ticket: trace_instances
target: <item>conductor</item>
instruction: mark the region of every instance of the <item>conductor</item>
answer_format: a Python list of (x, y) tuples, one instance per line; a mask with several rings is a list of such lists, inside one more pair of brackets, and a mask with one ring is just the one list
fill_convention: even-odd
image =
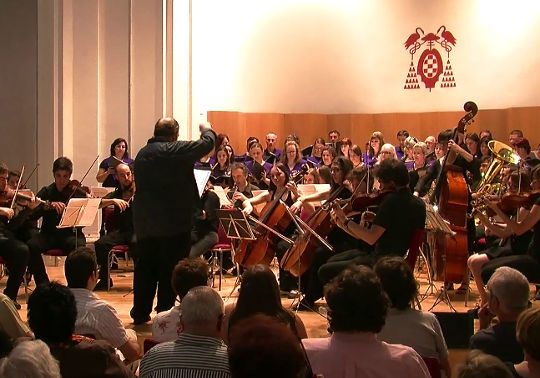
[(139, 258), (135, 266), (134, 279), (134, 302), (130, 314), (136, 325), (150, 320), (150, 315), (157, 287), (157, 312), (168, 310), (174, 305), (175, 296), (170, 283), (172, 271), (178, 261), (188, 256), (191, 244), (190, 234), (191, 228), (191, 216), (199, 198), (193, 171), (194, 163), (214, 149), (216, 135), (209, 124), (199, 125), (201, 136), (197, 141), (178, 141), (179, 125), (174, 118), (160, 118), (155, 125), (153, 138), (149, 139), (147, 145), (140, 150), (134, 162), (136, 192), (133, 205), (133, 217), (135, 232), (137, 236)]

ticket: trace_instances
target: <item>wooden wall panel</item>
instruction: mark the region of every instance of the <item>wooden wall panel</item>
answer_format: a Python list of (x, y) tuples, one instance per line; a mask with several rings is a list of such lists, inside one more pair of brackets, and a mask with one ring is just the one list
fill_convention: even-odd
[[(208, 111), (208, 119), (214, 126), (217, 132), (224, 132), (228, 134), (235, 151), (244, 151), (246, 136), (255, 135), (263, 140), (267, 132), (274, 131), (278, 136), (278, 142), (282, 144), (287, 134), (296, 133), (300, 138), (302, 147), (310, 145), (316, 137), (322, 137), (326, 139), (328, 132), (333, 129), (339, 130), (342, 136), (351, 138), (353, 142), (359, 144), (363, 151), (372, 132), (376, 130), (383, 132), (386, 141), (395, 144), (397, 139), (396, 134), (398, 130), (405, 129), (412, 135), (423, 140), (429, 135), (436, 136), (442, 130), (455, 127), (460, 119), (465, 115), (465, 111), (418, 113), (353, 114), (291, 114), (269, 113), (247, 113), (220, 111)], [(529, 140), (534, 150), (540, 141), (540, 130), (538, 126), (540, 118), (540, 107), (522, 107), (520, 108), (480, 110), (475, 118), (473, 123), (467, 127), (468, 132), (479, 132), (484, 129), (490, 129), (496, 139), (503, 142), (507, 141), (509, 132), (514, 129), (521, 129)]]

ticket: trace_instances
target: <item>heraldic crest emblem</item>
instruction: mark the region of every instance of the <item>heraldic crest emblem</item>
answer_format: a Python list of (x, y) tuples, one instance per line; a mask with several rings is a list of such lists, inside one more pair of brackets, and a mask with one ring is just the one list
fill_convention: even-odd
[[(414, 33), (410, 35), (404, 44), (406, 49), (411, 55), (411, 61), (405, 84), (404, 89), (419, 89), (418, 75), (424, 84), (426, 89), (432, 90), (442, 74), (442, 78), (440, 84), (440, 88), (450, 88), (456, 86), (450, 61), (450, 54), (452, 47), (456, 45), (456, 39), (450, 31), (446, 30), (446, 28), (443, 24), (438, 30), (436, 34), (432, 33), (424, 34), (423, 28), (417, 27)], [(414, 55), (423, 45), (427, 46), (418, 59), (416, 68), (415, 70)], [(441, 46), (447, 52), (447, 61), (443, 67), (443, 60), (437, 47)]]

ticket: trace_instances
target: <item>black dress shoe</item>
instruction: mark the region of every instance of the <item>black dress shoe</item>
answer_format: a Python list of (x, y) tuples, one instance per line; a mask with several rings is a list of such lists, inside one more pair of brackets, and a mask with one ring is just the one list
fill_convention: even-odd
[(148, 316), (139, 318), (140, 317), (137, 317), (133, 318), (133, 324), (136, 325), (144, 324), (151, 320), (151, 318), (148, 314)]

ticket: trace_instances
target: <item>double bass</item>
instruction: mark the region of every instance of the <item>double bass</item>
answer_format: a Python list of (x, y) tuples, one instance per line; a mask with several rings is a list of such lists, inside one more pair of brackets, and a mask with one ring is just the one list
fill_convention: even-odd
[[(254, 241), (244, 239), (240, 243), (235, 252), (235, 261), (246, 268), (257, 264), (269, 264), (275, 256), (275, 247), (278, 241), (275, 235), (262, 227), (258, 227), (254, 230), (258, 238)], [(282, 233), (288, 228), (292, 220), (288, 215), (288, 209), (281, 199), (288, 190), (285, 185), (281, 190), (275, 192), (273, 200), (267, 203), (261, 212), (261, 216), (259, 221), (268, 227)], [(301, 179), (307, 170), (307, 166), (303, 166), (301, 170), (291, 175), (290, 180), (294, 182)]]
[[(452, 164), (456, 157), (449, 148), (446, 154), (437, 178), (437, 182), (431, 200), (438, 203), (438, 213), (450, 223), (450, 227), (456, 235), (447, 236), (439, 242), (438, 251), (445, 251), (445, 256), (435, 256), (437, 263), (433, 264), (438, 268), (435, 276), (443, 276), (446, 283), (460, 283), (466, 273), (468, 254), (467, 217), (469, 195), (467, 183), (461, 168)], [(458, 136), (465, 133), (465, 126), (472, 121), (478, 111), (477, 105), (470, 101), (464, 104), (464, 110), (468, 113), (460, 119), (454, 131), (452, 139), (457, 142)], [(434, 201), (436, 194), (439, 193), (438, 201)]]

